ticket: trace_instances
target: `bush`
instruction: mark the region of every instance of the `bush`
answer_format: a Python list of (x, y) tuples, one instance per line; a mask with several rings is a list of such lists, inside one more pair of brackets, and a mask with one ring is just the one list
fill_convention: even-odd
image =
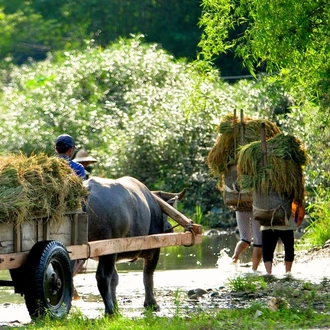
[(306, 231), (303, 237), (303, 241), (313, 246), (322, 246), (326, 241), (330, 239), (330, 188), (325, 189), (321, 187), (319, 187), (316, 192), (312, 203), (308, 206), (308, 210), (310, 213), (311, 220), (309, 226), (305, 229)]
[[(46, 61), (12, 68), (3, 74), (0, 86), (0, 119), (7, 124), (0, 129), (0, 153), (20, 150), (26, 154), (41, 151), (51, 155), (54, 149), (54, 141), (57, 135), (64, 133), (74, 136), (79, 148), (83, 147), (100, 161), (95, 165), (93, 174), (115, 178), (125, 175), (131, 175), (141, 180), (151, 189), (178, 191), (186, 186), (188, 193), (183, 206), (193, 212), (198, 204), (205, 215), (215, 206), (222, 206), (222, 198), (216, 187), (216, 179), (211, 177), (205, 160), (217, 137), (217, 126), (223, 114), (232, 113), (234, 108), (245, 110), (246, 115), (272, 116), (274, 96), (269, 94), (262, 84), (244, 81), (232, 86), (219, 80), (217, 70), (201, 75), (196, 65), (176, 60), (156, 44), (144, 44), (141, 35), (130, 39), (123, 39), (104, 49), (97, 49), (90, 46), (84, 51), (66, 52), (50, 55)], [(279, 99), (283, 98), (282, 90), (275, 95)]]

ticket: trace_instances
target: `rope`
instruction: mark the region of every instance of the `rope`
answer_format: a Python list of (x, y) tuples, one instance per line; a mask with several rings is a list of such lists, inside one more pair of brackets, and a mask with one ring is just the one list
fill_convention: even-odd
[(190, 233), (191, 231), (192, 237), (192, 243), (188, 245), (183, 244), (183, 246), (188, 247), (190, 247), (194, 245), (195, 243), (195, 235), (196, 235), (194, 231), (193, 230), (192, 222), (190, 223), (189, 223), (185, 226), (184, 231), (185, 232), (189, 231)]
[(287, 213), (283, 206), (282, 205), (278, 205), (275, 209), (273, 209), (271, 221), (271, 227), (273, 227), (273, 223), (275, 214), (278, 209), (282, 208), (284, 212), (285, 216), (284, 221), (285, 221), (285, 225), (288, 226), (289, 224), (287, 217)]
[(177, 224), (177, 225), (173, 226), (163, 232), (166, 233), (170, 233), (174, 230), (173, 229), (181, 225)]
[[(254, 210), (255, 210), (259, 212), (272, 212), (272, 216), (270, 222), (270, 227), (271, 227), (275, 226), (273, 224), (276, 211), (278, 211), (281, 207), (284, 212), (285, 215), (284, 220), (285, 223), (282, 225), (288, 226), (289, 224), (289, 223), (286, 210), (284, 208), (282, 205), (278, 205), (276, 208), (272, 209), (263, 209), (259, 208), (254, 205), (253, 206)], [(267, 226), (269, 225), (265, 225), (263, 226)], [(280, 226), (282, 226), (281, 224)], [(273, 228), (272, 230), (274, 230)]]

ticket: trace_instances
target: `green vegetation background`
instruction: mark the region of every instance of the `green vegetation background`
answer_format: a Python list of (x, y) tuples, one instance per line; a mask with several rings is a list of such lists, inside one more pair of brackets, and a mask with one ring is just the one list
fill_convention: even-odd
[[(42, 1), (0, 0), (0, 60), (1, 76), (0, 87), (1, 153), (21, 151), (27, 155), (41, 151), (53, 154), (55, 137), (64, 132), (74, 136), (78, 144), (100, 160), (92, 174), (115, 178), (124, 175), (131, 175), (141, 180), (151, 189), (178, 191), (186, 186), (188, 193), (181, 209), (202, 219), (209, 226), (216, 226), (218, 219), (216, 211), (223, 207), (222, 197), (216, 187), (218, 179), (211, 176), (205, 160), (217, 137), (217, 127), (222, 116), (242, 108), (246, 115), (274, 120), (284, 132), (294, 134), (305, 143), (310, 160), (305, 169), (307, 190), (311, 201), (315, 203), (322, 194), (313, 192), (327, 190), (329, 161), (328, 148), (329, 134), (327, 112), (320, 111), (320, 104), (311, 100), (302, 102), (303, 98), (270, 76), (260, 74), (262, 70), (258, 69), (255, 79), (225, 82), (219, 75), (241, 75), (249, 72), (242, 65), (242, 61), (230, 52), (215, 59), (216, 67), (205, 69), (205, 62), (196, 61), (202, 30), (198, 23), (203, 8), (200, 1), (81, 1), (60, 0), (55, 2)], [(230, 31), (232, 40), (242, 32), (241, 24)], [(301, 96), (305, 92), (302, 85)]]

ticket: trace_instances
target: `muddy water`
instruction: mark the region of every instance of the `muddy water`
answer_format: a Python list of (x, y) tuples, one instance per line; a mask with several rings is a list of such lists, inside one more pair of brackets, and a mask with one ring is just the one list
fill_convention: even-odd
[[(216, 232), (215, 234), (203, 237), (203, 243), (191, 247), (177, 246), (162, 249), (160, 258), (155, 276), (155, 294), (159, 296), (158, 300), (159, 304), (168, 305), (173, 295), (177, 290), (184, 292), (192, 288), (206, 285), (213, 286), (219, 285), (220, 278), (217, 266), (220, 251), (228, 248), (228, 253), (232, 254), (238, 239), (236, 232)], [(117, 268), (120, 275), (120, 282), (117, 291), (120, 308), (131, 316), (145, 311), (142, 307), (144, 298), (142, 274), (142, 260), (136, 262), (118, 264)], [(89, 260), (86, 269), (73, 279), (81, 299), (73, 302), (73, 308), (78, 308), (91, 318), (103, 315), (103, 305), (96, 286), (95, 273), (96, 262)], [(13, 292), (13, 288), (0, 287), (0, 325), (12, 322), (19, 322), (24, 323), (31, 321), (24, 303), (24, 298)], [(0, 279), (11, 280), (8, 271), (0, 272)], [(251, 255), (249, 250), (243, 257), (242, 262), (249, 262)], [(167, 312), (171, 307), (163, 306)]]
[[(172, 316), (177, 312), (177, 301), (182, 298), (187, 300), (187, 291), (199, 288), (206, 290), (210, 288), (217, 288), (228, 284), (228, 279), (240, 273), (251, 272), (250, 262), (251, 258), (251, 250), (247, 251), (242, 257), (241, 263), (238, 267), (231, 263), (231, 256), (238, 239), (236, 233), (221, 233), (220, 235), (208, 236), (204, 237), (202, 244), (191, 247), (176, 246), (162, 249), (161, 258), (154, 277), (155, 295), (161, 309), (158, 315)], [(130, 264), (118, 264), (120, 280), (117, 292), (117, 297), (121, 313), (128, 317), (141, 315), (144, 311), (143, 306), (144, 296), (142, 274), (142, 262), (138, 262)], [(103, 305), (97, 289), (95, 277), (95, 262), (88, 261), (87, 268), (73, 279), (79, 294), (79, 299), (73, 302), (72, 310), (78, 309), (85, 315), (91, 318), (103, 316)], [(13, 293), (12, 288), (0, 288), (0, 327), (3, 325), (29, 323), (30, 319), (22, 297)], [(330, 274), (330, 261), (316, 260), (314, 264), (295, 264), (293, 271), (295, 277), (317, 280)], [(282, 276), (284, 272), (284, 266), (280, 264), (274, 267), (274, 275)], [(8, 272), (0, 272), (0, 278), (10, 280)], [(259, 271), (264, 272), (262, 264)]]

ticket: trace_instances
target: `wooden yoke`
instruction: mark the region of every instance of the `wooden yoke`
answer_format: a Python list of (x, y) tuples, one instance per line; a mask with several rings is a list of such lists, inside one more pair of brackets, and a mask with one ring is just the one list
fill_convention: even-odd
[(173, 207), (157, 196), (157, 195), (153, 194), (163, 212), (167, 214), (169, 216), (179, 224), (186, 229), (191, 229), (194, 233), (199, 235), (202, 234), (202, 226), (197, 224), (194, 224), (192, 220), (188, 218)]

